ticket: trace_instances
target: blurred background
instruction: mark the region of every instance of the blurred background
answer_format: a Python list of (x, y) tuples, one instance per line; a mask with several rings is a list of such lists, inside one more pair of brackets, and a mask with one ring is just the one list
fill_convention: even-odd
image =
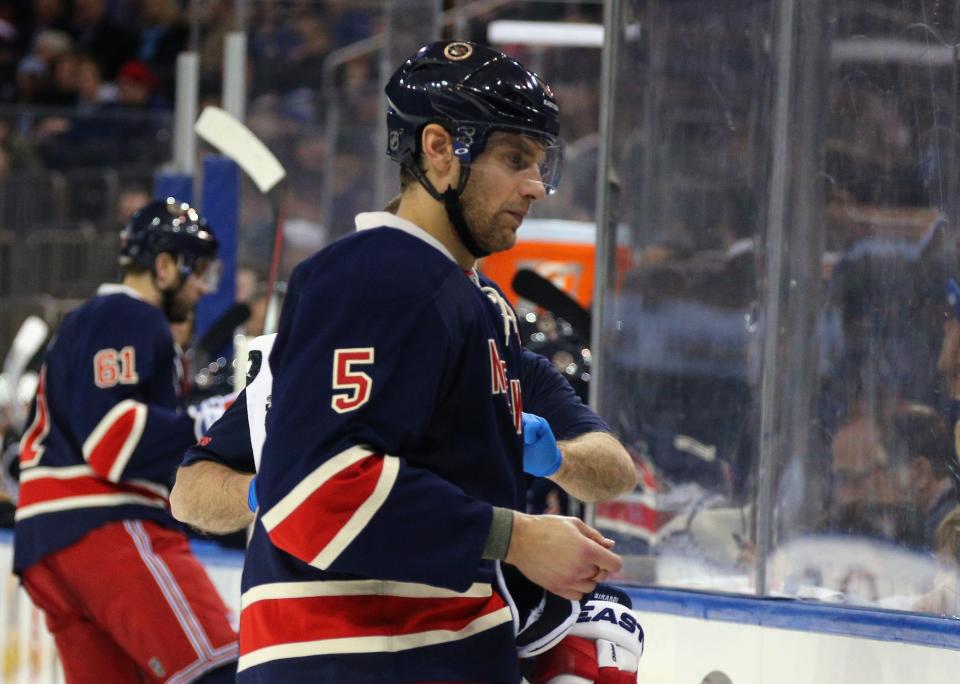
[[(960, 296), (957, 242), (960, 181), (960, 3), (926, 0), (621, 0), (595, 1), (473, 0), (0, 0), (0, 358), (7, 357), (26, 318), (35, 316), (53, 331), (62, 315), (116, 276), (117, 233), (125, 216), (174, 181), (200, 199), (212, 149), (184, 134), (183, 104), (194, 92), (193, 118), (207, 103), (225, 107), (244, 121), (281, 161), (289, 175), (277, 192), (286, 228), (277, 277), (282, 282), (300, 260), (353, 229), (353, 214), (383, 206), (398, 190), (397, 171), (386, 157), (382, 85), (398, 63), (424, 42), (441, 37), (486, 42), (519, 59), (551, 84), (559, 101), (566, 154), (559, 193), (536, 207), (513, 251), (489, 258), (482, 267), (514, 297), (529, 348), (548, 356), (629, 447), (642, 483), (632, 495), (584, 509), (544, 482), (531, 488), (530, 510), (581, 513), (614, 538), (627, 559), (621, 583), (757, 597), (783, 597), (946, 618), (960, 614), (960, 527), (957, 420), (960, 415)], [(216, 308), (180, 337), (193, 351), (196, 394), (232, 387), (234, 360), (230, 339), (200, 345), (204, 331), (234, 302), (250, 307), (238, 330), (250, 336), (262, 333), (276, 218), (270, 199), (239, 173), (231, 230), (236, 250)], [(14, 382), (0, 382), (0, 429), (12, 444), (35, 387), (36, 358)], [(574, 299), (563, 311), (510, 287), (521, 270), (533, 270)]]

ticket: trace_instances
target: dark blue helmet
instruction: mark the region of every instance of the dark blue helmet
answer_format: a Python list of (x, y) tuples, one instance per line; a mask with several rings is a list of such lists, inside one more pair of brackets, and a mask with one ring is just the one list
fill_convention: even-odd
[(183, 275), (188, 275), (196, 270), (199, 260), (204, 260), (208, 264), (217, 258), (218, 243), (210, 227), (194, 208), (171, 197), (154, 200), (132, 214), (120, 233), (119, 261), (122, 266), (133, 265), (151, 268), (158, 254), (166, 252), (178, 258)]
[(460, 158), (468, 163), (482, 152), (490, 133), (496, 130), (521, 133), (537, 137), (548, 151), (541, 166), (541, 177), (548, 192), (556, 190), (562, 158), (562, 145), (559, 135), (559, 110), (550, 87), (517, 61), (493, 49), (467, 42), (451, 42), (443, 41), (424, 46), (398, 69), (385, 88), (389, 103), (387, 118), (388, 132), (388, 155), (406, 168), (416, 167), (422, 128), (429, 123), (439, 123), (454, 136), (454, 150)]

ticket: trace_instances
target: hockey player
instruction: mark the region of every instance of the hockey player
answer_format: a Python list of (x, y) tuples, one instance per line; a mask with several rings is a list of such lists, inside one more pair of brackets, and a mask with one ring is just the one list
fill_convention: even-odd
[(500, 53), (465, 42), (428, 45), (405, 63), (389, 83), (389, 154), (404, 167), (408, 179), (396, 214), (360, 214), (357, 234), (336, 242), (299, 266), (292, 279), (271, 360), (274, 379), (258, 485), (260, 507), (244, 570), (238, 681), (518, 682), (514, 619), (498, 560), (506, 560), (537, 585), (574, 600), (593, 590), (597, 578), (621, 565), (600, 534), (575, 519), (520, 514), (524, 499), (521, 348), (514, 314), (498, 289), (472, 270), (476, 257), (510, 247), (529, 206), (554, 188), (560, 155), (556, 101), (540, 79)]
[[(236, 531), (252, 523), (257, 504), (254, 476), (264, 433), (261, 428), (269, 402), (272, 378), (267, 357), (275, 334), (252, 341), (246, 388), (226, 412), (186, 454), (170, 499), (175, 517), (202, 530), (220, 534)], [(524, 350), (521, 362), (521, 379), (526, 407), (547, 420), (540, 425), (539, 416), (525, 413), (524, 469), (543, 471), (544, 455), (552, 453), (550, 464), (559, 459), (565, 464), (547, 477), (578, 492), (579, 497), (588, 500), (604, 499), (630, 490), (634, 485), (631, 460), (619, 442), (608, 433), (606, 424), (583, 403), (568, 383), (545, 357)], [(525, 674), (536, 684), (561, 682), (564, 675), (576, 675), (580, 681), (607, 684), (635, 682), (639, 656), (643, 649), (643, 631), (631, 608), (628, 596), (611, 588), (598, 586), (594, 594), (584, 599), (582, 606), (571, 606), (578, 620), (573, 624), (558, 605), (535, 625), (518, 635), (518, 654), (533, 654), (537, 659), (523, 662)], [(530, 649), (530, 634), (549, 634), (548, 641)], [(532, 598), (537, 604), (544, 596), (535, 594)], [(555, 441), (553, 431), (562, 439)]]
[(14, 567), (34, 603), (45, 612), (47, 625), (56, 642), (67, 682), (233, 682), (238, 646), (223, 603), (168, 509), (168, 491), (181, 454), (197, 438), (195, 420), (179, 408), (183, 376), (171, 336), (170, 323), (187, 319), (199, 298), (215, 286), (217, 241), (205, 222), (191, 206), (169, 198), (152, 202), (132, 215), (121, 233), (122, 284), (101, 286), (94, 298), (66, 316), (44, 357), (38, 390), (20, 452), (20, 496), (16, 517)]
[[(528, 436), (524, 443), (525, 472), (538, 471), (587, 502), (609, 499), (633, 490), (636, 478), (630, 457), (602, 419), (584, 405), (570, 385), (546, 358), (524, 349), (521, 360), (521, 384), (523, 391), (525, 432)], [(259, 414), (248, 405), (247, 392), (254, 388), (249, 385), (223, 415), (185, 455), (170, 496), (172, 513), (179, 520), (206, 533), (225, 534), (240, 530), (252, 523), (257, 508), (256, 488), (252, 482), (256, 469), (255, 451), (262, 446), (262, 438), (252, 426), (263, 420), (265, 405)], [(267, 364), (267, 353), (255, 349), (248, 384)], [(271, 399), (261, 391), (254, 400), (268, 405)]]

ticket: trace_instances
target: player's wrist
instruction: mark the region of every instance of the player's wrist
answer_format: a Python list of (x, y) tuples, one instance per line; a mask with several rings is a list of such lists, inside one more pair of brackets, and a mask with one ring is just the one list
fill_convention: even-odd
[(512, 532), (508, 548), (503, 559), (508, 563), (521, 569), (523, 562), (523, 552), (530, 527), (535, 517), (518, 511), (512, 511)]
[(259, 506), (256, 487), (256, 477), (254, 474), (247, 483), (247, 508), (255, 514)]
[(512, 540), (515, 522), (515, 511), (499, 507), (493, 507), (491, 525), (481, 557), (486, 560), (506, 560)]

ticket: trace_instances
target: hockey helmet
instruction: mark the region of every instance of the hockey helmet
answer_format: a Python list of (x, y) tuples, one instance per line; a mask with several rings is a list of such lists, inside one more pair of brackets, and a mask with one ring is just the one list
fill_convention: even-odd
[(217, 255), (218, 243), (211, 229), (195, 208), (172, 197), (154, 200), (132, 214), (120, 233), (120, 247), (118, 259), (122, 266), (131, 265), (151, 267), (157, 255), (165, 252), (177, 257), (183, 277), (195, 272), (210, 278), (216, 278), (216, 269), (212, 267)]
[(550, 87), (536, 75), (515, 60), (494, 49), (463, 41), (441, 41), (424, 46), (395, 72), (385, 89), (388, 100), (388, 156), (420, 178), (417, 162), (422, 128), (429, 123), (440, 123), (454, 138), (454, 150), (462, 162), (468, 163), (482, 152), (492, 131), (509, 131), (533, 136), (543, 144), (546, 153), (540, 165), (540, 175), (547, 193), (553, 193), (558, 185), (564, 148), (559, 135), (559, 110)]

